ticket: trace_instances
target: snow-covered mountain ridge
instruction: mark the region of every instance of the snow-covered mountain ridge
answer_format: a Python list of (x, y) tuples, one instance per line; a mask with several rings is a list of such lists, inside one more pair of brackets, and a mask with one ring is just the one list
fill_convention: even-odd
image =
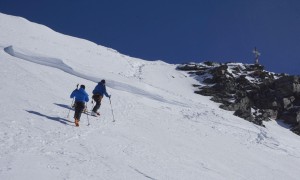
[(256, 64), (228, 63), (223, 63), (205, 62), (203, 63), (191, 63), (178, 66), (178, 69), (188, 71), (194, 78), (199, 80), (198, 86), (199, 90), (195, 91), (196, 93), (208, 96), (212, 96), (212, 100), (221, 103), (220, 107), (227, 110), (235, 111), (235, 115), (255, 123), (263, 126), (263, 121), (267, 121), (277, 119), (281, 119), (291, 125), (291, 130), (297, 134), (300, 134), (300, 81), (299, 76), (290, 76), (286, 74), (278, 74), (266, 71), (262, 65)]
[[(0, 179), (73, 179), (212, 179), (298, 179), (299, 173), (297, 168), (300, 164), (300, 144), (298, 136), (283, 127), (275, 121), (265, 123), (266, 128), (242, 120), (231, 112), (221, 109), (207, 97), (195, 94), (192, 85), (199, 83), (196, 79), (188, 77), (188, 73), (176, 70), (176, 66), (160, 61), (147, 61), (123, 55), (113, 50), (88, 41), (60, 34), (44, 26), (32, 23), (22, 18), (0, 14), (0, 90), (1, 94), (0, 123)], [(106, 79), (108, 92), (112, 95), (111, 104), (107, 98), (103, 99), (100, 118), (89, 117), (83, 114), (78, 128), (74, 126), (72, 117), (73, 112), (69, 107), (72, 101), (69, 96), (77, 83), (86, 84), (86, 90), (90, 95), (98, 80)], [(112, 122), (112, 109), (116, 122)], [(87, 103), (89, 110), (93, 104)], [(70, 110), (70, 118), (66, 117)], [(88, 120), (91, 126), (86, 126)]]

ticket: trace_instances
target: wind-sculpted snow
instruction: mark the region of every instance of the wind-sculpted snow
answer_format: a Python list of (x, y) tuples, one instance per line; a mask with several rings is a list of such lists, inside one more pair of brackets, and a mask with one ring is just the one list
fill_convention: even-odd
[[(4, 48), (4, 51), (10, 55), (17, 58), (38, 64), (47, 66), (59, 69), (65, 72), (78, 77), (91, 81), (96, 83), (101, 81), (102, 78), (95, 77), (84, 74), (76, 71), (71, 67), (66, 64), (60, 59), (48, 57), (43, 57), (35, 54), (31, 52), (15, 48), (13, 46), (9, 46), (9, 47)], [(141, 96), (156, 100), (162, 102), (179, 105), (187, 107), (187, 105), (183, 103), (176, 101), (170, 101), (165, 99), (161, 96), (156, 94), (151, 93), (142, 89), (129, 85), (125, 83), (114, 81), (115, 80), (108, 79), (106, 86), (114, 89), (124, 91), (135, 94), (141, 95)], [(150, 86), (148, 85), (146, 84), (146, 86)], [(154, 87), (150, 87), (150, 89), (152, 88)]]
[(67, 65), (61, 60), (56, 58), (44, 57), (40, 57), (32, 55), (27, 55), (25, 51), (23, 52), (20, 50), (15, 51), (15, 50), (12, 45), (8, 47), (4, 48), (4, 51), (12, 56), (13, 56), (17, 58), (32, 62), (43, 65), (60, 69), (66, 72), (74, 74), (73, 73), (75, 72), (71, 67)]

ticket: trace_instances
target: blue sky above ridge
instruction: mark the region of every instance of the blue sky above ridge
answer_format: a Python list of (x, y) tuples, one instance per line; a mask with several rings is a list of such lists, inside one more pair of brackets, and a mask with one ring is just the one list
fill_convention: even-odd
[(228, 0), (192, 0), (182, 1), (176, 0), (172, 1), (162, 0), (143, 1), (133, 0), (124, 1), (118, 0), (91, 0), (87, 1), (55, 0), (50, 1), (44, 0), (36, 1), (32, 0), (22, 1), (0, 0), (0, 12), (23, 17), (31, 21), (43, 24), (59, 32), (81, 38), (87, 39), (101, 45), (115, 49), (123, 54), (148, 60), (162, 60), (169, 63), (200, 62), (207, 60), (221, 62), (233, 62), (254, 63), (254, 57), (251, 50), (256, 46), (261, 53), (260, 61), (269, 71), (299, 75), (300, 59), (300, 3), (296, 0), (256, 0), (250, 1)]

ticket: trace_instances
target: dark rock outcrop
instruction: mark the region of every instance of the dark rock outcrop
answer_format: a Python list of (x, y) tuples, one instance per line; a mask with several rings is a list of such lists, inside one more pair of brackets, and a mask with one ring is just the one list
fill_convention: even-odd
[(206, 96), (212, 96), (212, 100), (222, 104), (220, 107), (225, 110), (234, 111), (235, 115), (254, 123), (263, 126), (263, 122), (273, 119), (281, 119), (292, 126), (292, 131), (300, 135), (300, 76), (291, 76), (284, 74), (277, 74), (265, 71), (263, 66), (257, 64), (225, 63), (204, 62), (199, 64), (193, 63), (177, 66), (178, 70), (188, 71), (192, 75), (201, 80), (196, 87), (199, 89), (194, 92)]

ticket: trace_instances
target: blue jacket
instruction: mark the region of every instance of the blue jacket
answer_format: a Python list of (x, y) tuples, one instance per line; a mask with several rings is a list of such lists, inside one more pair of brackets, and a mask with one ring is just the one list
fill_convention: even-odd
[(99, 82), (97, 86), (94, 88), (93, 93), (94, 94), (98, 94), (102, 96), (105, 95), (106, 97), (110, 97), (107, 93), (105, 85), (103, 83)]
[(89, 101), (89, 97), (85, 90), (82, 88), (78, 89), (76, 89), (71, 93), (70, 98), (74, 98), (75, 96), (75, 101), (83, 102), (87, 102)]

